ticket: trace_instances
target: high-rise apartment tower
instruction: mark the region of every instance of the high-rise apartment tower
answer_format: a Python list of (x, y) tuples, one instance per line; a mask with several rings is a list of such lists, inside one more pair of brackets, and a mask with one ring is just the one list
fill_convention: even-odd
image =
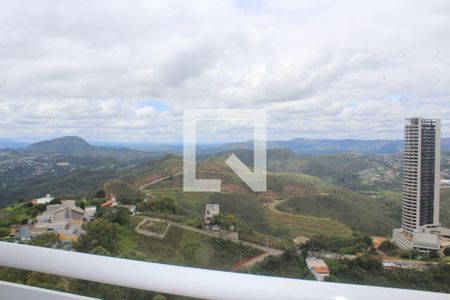
[(440, 120), (432, 119), (411, 118), (406, 120), (404, 141), (403, 192), (402, 223), (402, 227), (405, 231), (413, 233), (424, 227), (428, 227), (439, 226), (440, 175), (440, 154), (441, 149), (440, 140), (441, 124)]

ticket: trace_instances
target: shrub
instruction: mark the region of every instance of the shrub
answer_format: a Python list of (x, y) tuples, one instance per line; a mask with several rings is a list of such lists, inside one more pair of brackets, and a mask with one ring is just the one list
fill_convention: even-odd
[(112, 207), (101, 207), (97, 213), (97, 217), (106, 219), (110, 221), (118, 224), (123, 225), (128, 223), (130, 218), (130, 214), (127, 208), (122, 206), (114, 206)]
[(398, 251), (399, 250), (397, 246), (391, 242), (386, 240), (387, 241), (383, 241), (378, 248), (378, 250), (382, 251), (382, 252), (387, 254), (390, 255), (395, 255)]

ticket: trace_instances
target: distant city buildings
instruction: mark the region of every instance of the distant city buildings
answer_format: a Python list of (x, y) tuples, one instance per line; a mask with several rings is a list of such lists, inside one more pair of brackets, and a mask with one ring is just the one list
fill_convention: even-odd
[(402, 227), (393, 231), (393, 242), (403, 249), (415, 249), (425, 252), (432, 250), (437, 251), (441, 249), (441, 241), (447, 242), (445, 236), (449, 235), (449, 230), (440, 226), (439, 219), (440, 185), (441, 187), (440, 168), (441, 146), (440, 136), (441, 130), (441, 120), (433, 119), (409, 118), (405, 126), (404, 149), (403, 181)]

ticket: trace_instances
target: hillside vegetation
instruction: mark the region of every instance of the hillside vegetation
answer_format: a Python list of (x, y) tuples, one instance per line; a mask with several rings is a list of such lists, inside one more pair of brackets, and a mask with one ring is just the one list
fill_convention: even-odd
[(351, 228), (369, 234), (374, 234), (385, 235), (390, 233), (394, 227), (400, 225), (390, 217), (386, 207), (373, 200), (341, 188), (337, 188), (326, 193), (314, 195), (299, 196), (291, 198), (279, 206), (283, 211), (292, 212), (298, 214), (305, 214), (320, 217), (327, 217), (341, 222), (347, 225)]
[(175, 226), (172, 226), (165, 238), (161, 240), (140, 235), (134, 232), (134, 228), (141, 220), (141, 218), (131, 218), (131, 223), (125, 227), (125, 234), (127, 241), (123, 243), (127, 252), (136, 255), (138, 259), (171, 264), (205, 268), (223, 270), (229, 270), (242, 259), (255, 256), (261, 253), (261, 252), (252, 248), (231, 242), (209, 237), (201, 234), (185, 230)]
[[(368, 234), (388, 234), (397, 224), (387, 211), (387, 206), (381, 202), (334, 185), (317, 177), (302, 174), (288, 173), (269, 173), (267, 178), (268, 182), (268, 191), (262, 194), (254, 193), (233, 173), (223, 163), (227, 154), (206, 158), (198, 167), (198, 178), (221, 178), (223, 193), (182, 193), (181, 188), (181, 177), (172, 177), (148, 187), (146, 192), (172, 198), (194, 216), (202, 217), (205, 203), (219, 203), (224, 213), (232, 214), (238, 217), (253, 230), (267, 234), (292, 238), (301, 235), (311, 236), (316, 234), (335, 235), (345, 235), (350, 233), (349, 227)], [(178, 160), (171, 158), (156, 165), (155, 171), (146, 172), (145, 177), (153, 180), (159, 176), (167, 176), (175, 168), (172, 164), (179, 164)], [(290, 214), (280, 215), (279, 211), (267, 208), (270, 203), (279, 199), (287, 200), (279, 208)], [(137, 182), (145, 182), (144, 178), (137, 178)]]
[(93, 146), (80, 137), (74, 136), (68, 136), (45, 141), (41, 141), (30, 145), (22, 149), (15, 150), (18, 152), (27, 155), (33, 155), (37, 156), (42, 155), (53, 155), (51, 154), (67, 155), (83, 157), (107, 157), (116, 159), (122, 161), (130, 161), (143, 158), (155, 157), (154, 153), (128, 149), (125, 148), (117, 149), (108, 148)]

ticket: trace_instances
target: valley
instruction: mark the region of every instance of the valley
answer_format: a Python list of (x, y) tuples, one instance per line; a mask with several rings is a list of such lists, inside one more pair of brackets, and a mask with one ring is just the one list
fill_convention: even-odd
[[(92, 240), (85, 237), (73, 244), (80, 251), (154, 262), (221, 270), (311, 279), (311, 274), (304, 263), (304, 247), (314, 247), (353, 256), (359, 253), (374, 255), (369, 236), (388, 237), (399, 224), (401, 209), (401, 154), (366, 154), (348, 153), (307, 156), (297, 154), (289, 149), (280, 148), (268, 150), (267, 192), (254, 193), (223, 163), (232, 152), (228, 150), (199, 155), (197, 177), (201, 179), (218, 179), (222, 181), (221, 192), (183, 192), (182, 184), (183, 174), (181, 157), (173, 154), (139, 152), (135, 160), (129, 149), (119, 155), (120, 150), (101, 149), (70, 138), (71, 143), (79, 143), (77, 151), (68, 151), (61, 141), (47, 143), (54, 150), (45, 152), (42, 144), (20, 151), (0, 151), (0, 202), (4, 208), (0, 210), (0, 232), (5, 235), (12, 225), (32, 221), (43, 207), (29, 206), (30, 200), (48, 194), (55, 196), (55, 200), (74, 199), (78, 207), (94, 206), (101, 210), (104, 203), (114, 200), (122, 206), (135, 208), (139, 215), (131, 215), (128, 221), (116, 224), (114, 219), (99, 215), (97, 220), (86, 223), (84, 230), (96, 232), (86, 226), (95, 222), (99, 226), (113, 226), (117, 234), (113, 249), (106, 244), (91, 245)], [(232, 222), (238, 233), (239, 240), (231, 241), (203, 230), (206, 204), (219, 205), (221, 218)], [(135, 231), (136, 226), (146, 217), (172, 223), (163, 238), (148, 237)], [(441, 200), (441, 220), (444, 225), (450, 224), (450, 189), (443, 189)], [(252, 166), (252, 152), (246, 148), (232, 151), (247, 165)], [(449, 155), (444, 153), (442, 167), (443, 177), (450, 171)], [(81, 283), (77, 281), (69, 281), (70, 290), (76, 290)], [(339, 274), (337, 262), (328, 262), (335, 273)], [(106, 288), (102, 285), (92, 289), (92, 296)], [(335, 280), (350, 280), (345, 273)], [(300, 245), (293, 241), (304, 241)], [(90, 290), (84, 286), (83, 291)]]

